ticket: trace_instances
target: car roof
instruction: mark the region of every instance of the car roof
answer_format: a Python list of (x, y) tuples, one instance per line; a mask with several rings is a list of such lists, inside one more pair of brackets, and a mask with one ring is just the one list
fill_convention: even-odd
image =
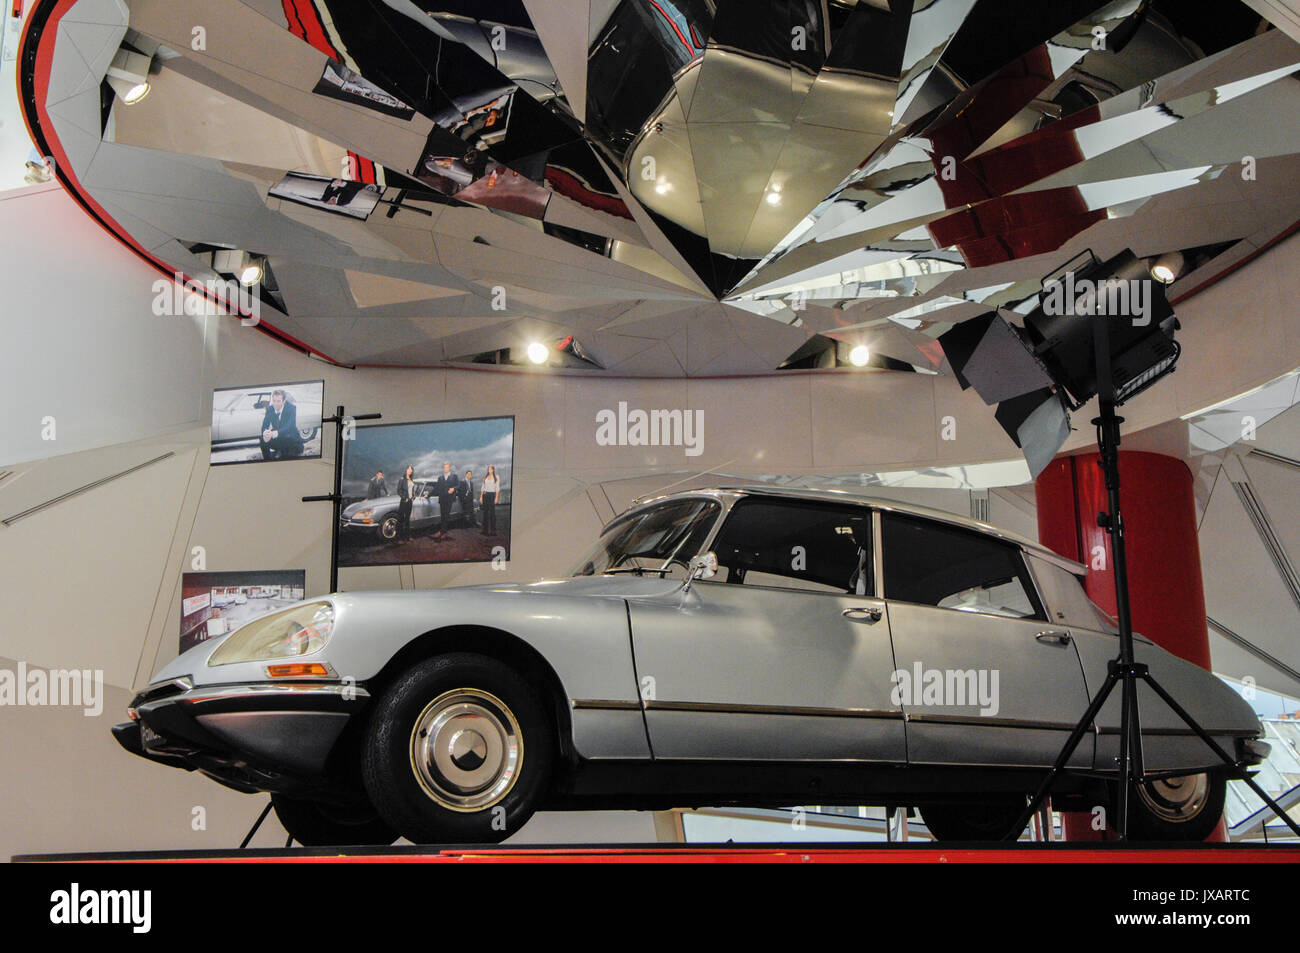
[(671, 499), (698, 496), (718, 498), (738, 498), (742, 496), (761, 496), (810, 501), (858, 503), (879, 509), (923, 518), (946, 523), (996, 537), (1018, 545), (1047, 560), (1079, 576), (1087, 572), (1084, 565), (1057, 553), (1032, 538), (979, 521), (939, 509), (838, 489), (787, 487), (752, 484), (721, 487), (698, 488), (638, 498), (626, 512), (632, 512), (643, 507)]

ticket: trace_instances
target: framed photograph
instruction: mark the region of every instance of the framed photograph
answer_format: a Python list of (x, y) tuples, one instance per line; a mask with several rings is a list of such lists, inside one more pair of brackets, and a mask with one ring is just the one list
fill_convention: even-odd
[(291, 202), (362, 220), (366, 220), (376, 207), (382, 195), (382, 187), (373, 184), (294, 172), (287, 172), (280, 182), (270, 188), (269, 195)]
[(414, 116), (415, 109), (393, 95), (375, 85), (341, 62), (331, 60), (326, 63), (322, 76), (312, 91), (316, 94), (361, 106), (399, 119), (408, 120)]
[(489, 561), (509, 557), (511, 523), (514, 417), (510, 416), (378, 425), (357, 428), (354, 439), (345, 442), (342, 485), (343, 501), (338, 560), (340, 567)]
[(244, 623), (303, 600), (305, 588), (305, 569), (289, 570), (211, 572), (183, 573), (181, 587), (180, 652), (211, 638), (226, 634)]
[(324, 380), (317, 380), (223, 388), (213, 391), (210, 464), (214, 466), (247, 463), (319, 458), (321, 454), (321, 420), (323, 413)]

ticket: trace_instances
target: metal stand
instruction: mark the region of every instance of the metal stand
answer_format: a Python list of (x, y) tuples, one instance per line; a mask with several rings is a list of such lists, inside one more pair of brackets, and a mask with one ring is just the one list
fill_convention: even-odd
[(305, 496), (300, 499), (304, 502), (328, 501), (333, 503), (332, 513), (329, 592), (338, 592), (338, 553), (339, 527), (342, 501), (341, 490), (341, 482), (343, 458), (343, 429), (347, 420), (356, 421), (381, 419), (382, 415), (378, 413), (355, 415), (350, 418), (345, 417), (345, 407), (338, 404), (335, 415), (322, 419), (321, 424), (331, 423), (335, 424), (335, 450), (333, 484), (332, 494)]
[(1134, 661), (1133, 641), (1123, 522), (1120, 505), (1119, 447), (1122, 418), (1117, 416), (1106, 317), (1098, 316), (1094, 338), (1100, 416), (1091, 421), (1097, 428), (1100, 461), (1108, 496), (1108, 513), (1098, 514), (1098, 524), (1110, 536), (1114, 572), (1120, 649), (1118, 658), (1109, 661), (1107, 677), (1026, 808), (1004, 840), (1015, 840), (1046, 799), (1057, 776), (1061, 773), (1117, 683), (1121, 686), (1122, 696), (1116, 826), (1118, 840), (1127, 840), (1128, 801), (1133, 785), (1145, 781), (1137, 688), (1141, 680), (1232, 770), (1229, 774), (1243, 781), (1300, 837), (1300, 827), (1266, 794), (1237, 761), (1220, 747), (1210, 736), (1151, 676), (1146, 665)]

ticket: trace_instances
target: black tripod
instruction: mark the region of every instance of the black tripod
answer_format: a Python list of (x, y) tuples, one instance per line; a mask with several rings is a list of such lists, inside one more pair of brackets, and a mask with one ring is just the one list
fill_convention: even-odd
[(1116, 416), (1116, 394), (1112, 375), (1107, 318), (1099, 315), (1095, 323), (1094, 341), (1100, 416), (1092, 421), (1097, 429), (1100, 461), (1108, 496), (1108, 513), (1098, 514), (1098, 523), (1110, 537), (1116, 590), (1116, 612), (1120, 646), (1119, 656), (1108, 663), (1108, 675), (1038, 789), (1004, 840), (1014, 841), (1046, 799), (1053, 785), (1117, 684), (1122, 690), (1116, 830), (1119, 841), (1127, 839), (1128, 799), (1134, 784), (1146, 781), (1137, 694), (1138, 681), (1144, 682), (1231, 770), (1230, 775), (1244, 782), (1300, 837), (1300, 826), (1251, 779), (1244, 766), (1231, 757), (1150, 674), (1147, 665), (1134, 660), (1123, 521), (1120, 507), (1119, 446), (1121, 417)]
[(306, 496), (302, 497), (302, 502), (317, 502), (324, 501), (333, 502), (331, 536), (330, 577), (329, 593), (338, 591), (338, 543), (340, 528), (340, 514), (342, 501), (341, 482), (343, 459), (344, 428), (357, 420), (381, 419), (382, 415), (378, 413), (346, 416), (344, 406), (338, 405), (334, 416), (322, 418), (322, 424), (331, 423), (335, 425), (335, 453), (333, 483), (333, 490), (331, 494)]

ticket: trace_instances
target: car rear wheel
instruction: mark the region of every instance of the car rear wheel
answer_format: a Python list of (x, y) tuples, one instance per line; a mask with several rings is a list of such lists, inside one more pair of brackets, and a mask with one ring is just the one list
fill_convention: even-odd
[(555, 747), (554, 730), (536, 693), (516, 672), (492, 658), (468, 653), (453, 653), (423, 661), (397, 680), (380, 698), (371, 714), (363, 746), (363, 775), (369, 795), (384, 819), (415, 843), (495, 843), (515, 833), (531, 817), (549, 782)]
[(1129, 799), (1128, 840), (1203, 842), (1215, 829), (1222, 815), (1226, 796), (1226, 777), (1220, 772), (1195, 774), (1135, 784)]
[(272, 794), (271, 799), (277, 817), (287, 832), (301, 845), (309, 847), (324, 847), (392, 844), (399, 836), (368, 804), (348, 807), (288, 797), (280, 794)]
[(1017, 797), (995, 802), (952, 804), (935, 804), (920, 808), (921, 815), (927, 827), (937, 841), (990, 842), (1004, 840), (1026, 806), (1024, 798)]

